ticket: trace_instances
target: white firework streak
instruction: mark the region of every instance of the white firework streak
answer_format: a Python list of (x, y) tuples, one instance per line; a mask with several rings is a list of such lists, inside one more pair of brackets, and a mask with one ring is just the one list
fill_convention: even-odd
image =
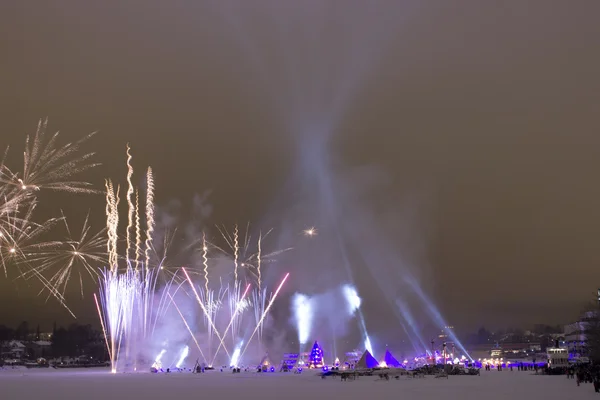
[(251, 335), (246, 344), (243, 350), (240, 354), (239, 359), (241, 359), (247, 349), (249, 344), (254, 336), (261, 327), (264, 321), (267, 316), (269, 311), (277, 297), (280, 291), (289, 277), (290, 273), (287, 273), (271, 297), (271, 298), (260, 319)]
[(139, 267), (140, 261), (141, 237), (142, 237), (141, 232), (140, 218), (139, 207), (139, 192), (140, 191), (136, 190), (135, 195), (135, 229), (136, 233), (135, 244), (135, 265), (136, 271)]
[(150, 253), (152, 245), (152, 237), (155, 223), (154, 218), (154, 181), (152, 171), (153, 170), (149, 167), (147, 171), (146, 178), (147, 187), (146, 204), (146, 222), (147, 230), (146, 228), (145, 251), (145, 263), (147, 269), (150, 265)]
[(257, 333), (257, 338), (260, 346), (262, 346), (263, 327), (260, 323), (262, 317), (265, 312), (267, 294), (266, 296), (266, 289), (257, 289), (252, 292), (254, 311), (255, 322), (256, 326), (260, 326)]
[(132, 201), (132, 197), (134, 193), (134, 188), (132, 183), (133, 169), (131, 163), (132, 158), (129, 145), (127, 145), (127, 151), (126, 149), (127, 159), (127, 183), (128, 187), (126, 197), (128, 208), (128, 224), (126, 230), (126, 260), (129, 261), (130, 260), (131, 240), (131, 229), (132, 231), (134, 220), (133, 222), (134, 212), (135, 208)]
[(207, 319), (209, 323), (213, 329), (219, 340), (223, 345), (223, 347), (228, 357), (231, 358), (231, 356), (228, 351), (220, 334), (215, 325), (213, 320), (204, 304), (201, 299), (185, 267), (182, 267), (181, 269), (185, 275), (188, 282), (193, 292), (198, 303)]
[[(238, 302), (233, 315), (232, 315), (229, 323), (225, 329), (223, 334), (223, 338), (225, 338), (229, 329), (237, 318), (238, 314), (240, 314), (244, 311), (246, 307), (245, 307), (247, 303), (244, 303), (245, 298), (250, 288), (250, 284), (248, 284), (240, 299), (240, 301)], [(213, 364), (223, 343), (221, 343), (217, 349), (213, 358), (211, 364)], [(232, 334), (232, 338), (235, 347), (236, 341), (236, 335)]]

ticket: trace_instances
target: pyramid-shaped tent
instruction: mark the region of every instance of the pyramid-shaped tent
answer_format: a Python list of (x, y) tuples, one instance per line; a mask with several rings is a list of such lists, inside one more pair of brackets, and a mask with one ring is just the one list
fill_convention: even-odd
[(368, 350), (366, 350), (363, 354), (362, 356), (355, 366), (356, 369), (368, 369), (377, 367), (380, 363), (372, 356)]
[(260, 366), (267, 366), (265, 367), (271, 366), (271, 362), (268, 353), (266, 353), (264, 357), (262, 359), (260, 363)]
[(389, 367), (397, 368), (401, 367), (401, 363), (393, 356), (389, 350), (386, 350), (385, 357), (384, 355), (384, 360), (385, 364)]

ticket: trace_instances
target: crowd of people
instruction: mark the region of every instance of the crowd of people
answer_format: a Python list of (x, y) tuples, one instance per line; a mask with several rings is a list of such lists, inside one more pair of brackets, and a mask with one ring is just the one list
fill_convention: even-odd
[(567, 378), (576, 380), (577, 386), (581, 386), (582, 383), (590, 383), (594, 385), (595, 392), (600, 392), (600, 366), (591, 364), (582, 364), (580, 365), (572, 366), (568, 368), (567, 373)]

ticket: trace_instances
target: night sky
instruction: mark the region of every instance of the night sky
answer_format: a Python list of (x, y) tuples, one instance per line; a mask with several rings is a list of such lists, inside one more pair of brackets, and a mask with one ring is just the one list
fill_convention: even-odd
[[(376, 171), (377, 181), (367, 172), (359, 184), (377, 186), (352, 204), (354, 227), (363, 215), (377, 214), (370, 226), (386, 221), (377, 235), (368, 238), (379, 246), (388, 246), (403, 261), (382, 267), (366, 263), (354, 267), (371, 273), (371, 278), (358, 274), (367, 317), (377, 329), (385, 329), (387, 307), (379, 308), (375, 275), (397, 273), (407, 263), (447, 320), (461, 329), (569, 322), (600, 285), (600, 185), (599, 180), (600, 116), (600, 2), (595, 0), (482, 2), (478, 1), (266, 1), (21, 1), (3, 1), (0, 12), (0, 146), (10, 145), (17, 163), (26, 133), (33, 133), (38, 119), (48, 116), (50, 131), (60, 130), (65, 142), (99, 130), (88, 146), (104, 165), (82, 177), (101, 187), (104, 177), (124, 180), (124, 146), (130, 142), (139, 172), (149, 165), (155, 170), (158, 206), (177, 199), (188, 205), (194, 194), (210, 190), (211, 224), (270, 224), (279, 228), (289, 216), (282, 205), (303, 180), (299, 165), (317, 157), (314, 139), (326, 137), (338, 173), (345, 176), (344, 186), (356, 189), (355, 172)], [(61, 307), (36, 295), (38, 287), (29, 288), (12, 277), (0, 279), (0, 322), (14, 324), (23, 319), (48, 324), (71, 321)], [(103, 226), (103, 196), (76, 198), (60, 194), (41, 205), (41, 214), (57, 214), (62, 207), (77, 221), (90, 209), (95, 227)], [(73, 309), (85, 323), (97, 320), (90, 296), (81, 301), (73, 297)], [(294, 228), (322, 224), (322, 211), (294, 216)], [(313, 273), (315, 269), (295, 267), (294, 274)], [(316, 240), (328, 244), (327, 229)], [(412, 302), (414, 315), (422, 314), (417, 303)]]

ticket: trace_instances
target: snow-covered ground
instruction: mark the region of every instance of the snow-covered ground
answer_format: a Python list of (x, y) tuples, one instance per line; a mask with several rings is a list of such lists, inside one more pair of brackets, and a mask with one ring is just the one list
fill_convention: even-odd
[(54, 370), (0, 369), (0, 399), (5, 400), (43, 399), (62, 400), (115, 400), (128, 399), (151, 400), (207, 399), (214, 400), (244, 399), (269, 400), (288, 400), (321, 398), (325, 399), (368, 400), (399, 398), (410, 400), (426, 400), (433, 399), (490, 400), (525, 399), (564, 400), (574, 398), (579, 400), (600, 399), (600, 394), (595, 393), (590, 383), (577, 387), (574, 380), (569, 380), (562, 376), (537, 376), (531, 372), (507, 371), (482, 371), (481, 376), (450, 376), (448, 380), (430, 377), (423, 379), (402, 378), (398, 380), (382, 381), (375, 377), (362, 377), (355, 381), (343, 382), (335, 378), (320, 379), (314, 371), (304, 371), (301, 375), (288, 373), (248, 373), (233, 374), (226, 372), (211, 371), (204, 374), (181, 373), (161, 374), (142, 373), (132, 374), (111, 374), (106, 370)]

